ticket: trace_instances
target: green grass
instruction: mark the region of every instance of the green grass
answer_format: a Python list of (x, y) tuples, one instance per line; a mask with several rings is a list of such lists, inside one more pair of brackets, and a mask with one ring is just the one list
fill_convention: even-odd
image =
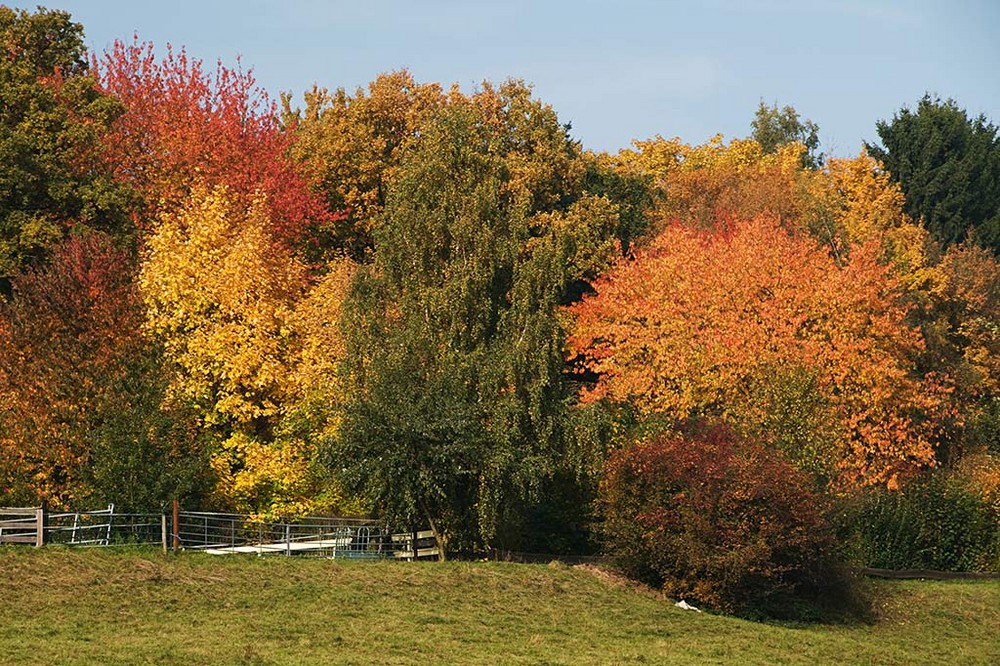
[(443, 563), (348, 562), (255, 557), (164, 556), (157, 553), (0, 547), (0, 663), (61, 664), (310, 664), (351, 663), (700, 664), (723, 663), (755, 664), (1000, 664), (1000, 581), (951, 582), (873, 582), (880, 619), (874, 624), (803, 625), (765, 624), (681, 610), (647, 592), (620, 585), (580, 568), (494, 563)]

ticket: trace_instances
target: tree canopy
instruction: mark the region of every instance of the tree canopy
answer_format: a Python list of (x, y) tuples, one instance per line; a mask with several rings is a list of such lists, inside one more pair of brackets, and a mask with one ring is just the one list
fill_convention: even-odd
[(876, 126), (882, 145), (867, 145), (870, 154), (883, 163), (894, 181), (899, 183), (906, 198), (905, 211), (915, 220), (919, 220), (944, 247), (970, 239), (1000, 256), (1000, 141), (997, 136), (997, 128), (982, 115), (972, 118), (954, 101), (925, 95), (914, 109), (903, 107), (890, 121), (880, 120)]
[(45, 258), (70, 230), (97, 229), (124, 235), (130, 234), (126, 211), (127, 197), (108, 172), (95, 168), (99, 145), (110, 124), (121, 115), (122, 105), (114, 97), (98, 92), (90, 75), (83, 40), (83, 28), (65, 12), (40, 9), (36, 14), (0, 6), (0, 43), (4, 49), (0, 62), (0, 282), (5, 283), (19, 269)]
[[(100, 501), (148, 511), (177, 496), (200, 508), (238, 511), (262, 517), (369, 513), (400, 530), (429, 525), (449, 550), (594, 548), (596, 497), (608, 461), (631, 460), (647, 440), (692, 448), (688, 466), (708, 476), (716, 457), (705, 438), (682, 435), (717, 426), (753, 457), (734, 459), (732, 469), (757, 494), (754, 470), (782, 458), (809, 474), (778, 472), (838, 496), (901, 488), (933, 467), (980, 470), (960, 483), (977, 484), (977, 502), (995, 503), (995, 459), (1000, 450), (1000, 275), (996, 255), (1000, 224), (1000, 153), (993, 124), (930, 96), (877, 126), (883, 143), (846, 158), (820, 155), (817, 126), (790, 106), (760, 104), (748, 138), (713, 137), (699, 146), (657, 135), (614, 154), (586, 151), (554, 109), (521, 80), (484, 81), (469, 91), (392, 71), (355, 90), (314, 87), (301, 111), (284, 94), (280, 110), (241, 65), (207, 67), (180, 48), (161, 51), (136, 38), (87, 55), (80, 27), (64, 12), (0, 9), (0, 502), (81, 507)], [(666, 526), (661, 518), (625, 513), (622, 525)]]
[(751, 138), (758, 142), (766, 153), (773, 153), (782, 145), (795, 142), (802, 144), (806, 150), (802, 157), (803, 165), (809, 168), (818, 168), (823, 162), (823, 155), (816, 152), (819, 146), (818, 125), (810, 120), (801, 120), (797, 111), (791, 106), (786, 106), (779, 111), (777, 103), (769, 106), (762, 99), (751, 124), (752, 131)]
[(916, 373), (915, 360), (921, 344), (919, 332), (909, 326), (894, 278), (877, 261), (878, 247), (857, 247), (848, 266), (841, 268), (809, 238), (788, 234), (773, 218), (761, 217), (748, 221), (732, 219), (724, 231), (696, 231), (676, 223), (666, 229), (632, 261), (620, 263), (595, 285), (597, 294), (570, 308), (577, 318), (570, 346), (600, 378), (583, 400), (631, 401), (643, 414), (680, 422), (693, 416), (721, 417), (757, 437), (772, 439), (792, 460), (828, 479), (839, 475), (845, 483), (898, 483), (898, 477), (932, 460), (935, 416), (943, 408), (946, 392), (930, 377), (923, 381)]
[(563, 398), (561, 329), (555, 311), (569, 272), (572, 241), (555, 227), (532, 228), (529, 199), (515, 191), (512, 171), (494, 148), (503, 138), (479, 109), (470, 105), (457, 105), (441, 113), (406, 154), (387, 196), (385, 214), (375, 236), (376, 263), (360, 271), (346, 306), (347, 366), (355, 393), (347, 405), (340, 455), (353, 487), (399, 520), (431, 519), (462, 548), (495, 538), (517, 515), (521, 503), (557, 463)]

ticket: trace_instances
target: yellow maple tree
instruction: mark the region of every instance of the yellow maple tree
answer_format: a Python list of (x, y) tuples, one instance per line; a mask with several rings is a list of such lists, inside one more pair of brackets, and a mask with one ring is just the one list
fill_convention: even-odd
[(174, 366), (174, 397), (198, 404), (205, 426), (218, 435), (211, 465), (219, 481), (219, 500), (242, 510), (271, 515), (312, 512), (328, 497), (324, 472), (315, 465), (316, 442), (285, 420), (308, 390), (327, 385), (339, 353), (335, 332), (326, 331), (333, 323), (321, 310), (321, 302), (344, 290), (346, 273), (333, 271), (310, 291), (305, 266), (269, 235), (266, 208), (260, 198), (246, 208), (229, 195), (224, 185), (211, 189), (197, 188), (183, 209), (163, 215), (148, 241), (139, 281), (147, 310), (147, 329), (163, 341), (166, 357)]

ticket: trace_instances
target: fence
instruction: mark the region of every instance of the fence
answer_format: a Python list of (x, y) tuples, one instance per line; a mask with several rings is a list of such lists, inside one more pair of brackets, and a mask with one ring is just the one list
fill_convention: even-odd
[(0, 544), (31, 544), (37, 546), (43, 545), (44, 539), (45, 511), (40, 508), (20, 508), (0, 508)]
[(254, 520), (244, 515), (201, 512), (178, 512), (176, 529), (173, 533), (175, 547), (204, 551), (214, 554), (251, 553), (260, 555), (275, 554), (358, 559), (378, 559), (393, 555), (391, 536), (386, 529), (361, 519), (318, 517), (307, 517), (291, 522), (270, 522)]
[(176, 506), (171, 514), (145, 514), (116, 512), (113, 504), (102, 510), (52, 513), (40, 508), (0, 508), (0, 544), (29, 544), (41, 546), (47, 543), (75, 546), (105, 547), (127, 545), (159, 546), (164, 550), (193, 550), (216, 554), (296, 555), (315, 557), (362, 559), (402, 558), (413, 559), (438, 556), (437, 542), (428, 530), (396, 535), (371, 520), (333, 517), (305, 517), (290, 521), (266, 521), (247, 515), (222, 513), (181, 511)]

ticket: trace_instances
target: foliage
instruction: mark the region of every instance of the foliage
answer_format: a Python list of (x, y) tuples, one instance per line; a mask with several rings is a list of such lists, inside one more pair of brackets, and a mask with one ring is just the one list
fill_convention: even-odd
[(701, 146), (690, 146), (675, 139), (656, 138), (634, 142), (634, 150), (622, 150), (611, 162), (618, 173), (651, 180), (656, 194), (652, 215), (662, 224), (675, 219), (692, 226), (714, 228), (729, 218), (750, 219), (764, 213), (778, 218), (787, 230), (811, 234), (840, 263), (846, 262), (853, 244), (877, 240), (886, 247), (887, 258), (902, 265), (914, 249), (923, 260), (922, 248), (912, 248), (914, 227), (903, 211), (904, 198), (901, 189), (864, 150), (856, 159), (829, 158), (821, 169), (806, 168), (802, 163), (807, 156), (801, 142), (781, 143), (769, 151), (755, 139), (733, 139), (727, 144), (719, 134)]
[(619, 211), (619, 223), (616, 230), (616, 234), (623, 256), (630, 254), (632, 243), (643, 238), (649, 229), (648, 211), (653, 207), (654, 195), (649, 176), (643, 174), (631, 173), (620, 167), (614, 158), (605, 153), (594, 154), (589, 152), (584, 154), (584, 158), (587, 162), (587, 170), (584, 180), (584, 187), (586, 191), (598, 197), (604, 197), (617, 204)]
[(997, 505), (997, 476), (995, 463), (986, 462), (976, 469), (966, 464), (962, 474), (951, 471), (930, 472), (904, 486), (901, 491), (872, 490), (856, 498), (846, 517), (847, 525), (856, 540), (860, 559), (869, 566), (892, 569), (924, 569), (948, 571), (1000, 571), (1000, 512)]
[(665, 416), (668, 421), (699, 415), (722, 417), (748, 433), (760, 433), (792, 419), (801, 423), (803, 436), (797, 440), (794, 428), (780, 436), (791, 458), (822, 467), (825, 461), (837, 461), (827, 472), (839, 475), (841, 482), (895, 484), (899, 477), (931, 462), (938, 421), (947, 411), (947, 387), (932, 375), (922, 379), (915, 374), (915, 358), (922, 346), (920, 335), (906, 323), (907, 307), (900, 302), (897, 286), (888, 270), (877, 262), (877, 246), (856, 247), (849, 264), (841, 268), (809, 239), (788, 234), (772, 219), (760, 218), (748, 222), (732, 221), (726, 230), (709, 233), (671, 224), (631, 261), (621, 262), (595, 285), (597, 293), (569, 309), (576, 318), (568, 350), (600, 379), (582, 395), (582, 400), (632, 401), (646, 417)]
[(803, 226), (804, 202), (798, 194), (797, 182), (801, 178), (803, 146), (795, 143), (779, 146), (775, 152), (768, 154), (758, 142), (752, 139), (735, 139), (726, 144), (722, 135), (716, 135), (703, 145), (691, 146), (675, 138), (667, 140), (658, 135), (651, 140), (633, 142), (636, 150), (622, 150), (616, 158), (619, 170), (625, 173), (650, 179), (660, 196), (656, 200), (655, 215), (661, 226), (668, 221), (678, 219), (691, 226), (710, 228), (730, 216), (748, 219), (767, 212), (778, 217), (792, 230)]
[(897, 184), (892, 183), (880, 164), (863, 151), (856, 158), (829, 158), (822, 171), (800, 171), (795, 193), (802, 202), (799, 227), (806, 230), (823, 245), (838, 262), (846, 262), (853, 245), (869, 242), (881, 242), (885, 254), (884, 259), (893, 265), (898, 276), (908, 288), (919, 287), (926, 278), (923, 273), (927, 260), (923, 237), (903, 211), (904, 196)]
[(89, 448), (88, 466), (83, 470), (83, 478), (89, 490), (87, 499), (75, 499), (76, 508), (109, 502), (124, 511), (164, 511), (175, 498), (186, 506), (206, 506), (216, 480), (210, 465), (208, 440), (199, 424), (196, 411), (186, 402), (167, 400), (170, 378), (164, 369), (162, 350), (151, 342), (144, 353), (128, 361), (120, 375), (102, 378), (109, 384), (98, 393), (94, 408), (94, 417), (87, 420), (85, 439)]
[(302, 342), (295, 309), (306, 294), (305, 266), (271, 235), (266, 203), (261, 197), (245, 208), (223, 185), (211, 190), (196, 188), (186, 206), (175, 213), (164, 215), (149, 238), (139, 282), (147, 308), (147, 328), (163, 342), (166, 360), (173, 366), (173, 396), (195, 404), (203, 424), (213, 432), (217, 445), (212, 461), (222, 501), (250, 511), (277, 514), (304, 513), (314, 508), (310, 498), (322, 485), (314, 472), (315, 442), (296, 437), (283, 417), (303, 392), (302, 377), (296, 383), (296, 372), (317, 373), (314, 347), (310, 349), (312, 367), (301, 367)]
[(207, 424), (247, 425), (261, 433), (272, 427), (284, 394), (289, 364), (284, 352), (288, 345), (290, 312), (305, 290), (304, 267), (270, 238), (265, 202), (261, 198), (245, 209), (222, 186), (212, 190), (196, 190), (187, 206), (176, 213), (163, 216), (149, 239), (139, 281), (147, 307), (149, 330), (163, 339), (167, 358), (179, 367), (178, 390), (204, 407)]
[(1000, 522), (1000, 456), (995, 452), (980, 452), (964, 456), (955, 467), (953, 473), (957, 481), (967, 490), (976, 496), (990, 508)]
[[(484, 82), (470, 93), (416, 80), (405, 70), (381, 75), (365, 89), (308, 92), (305, 112), (276, 106), (241, 67), (210, 70), (181, 50), (158, 57), (151, 43), (117, 42), (102, 56), (85, 57), (81, 28), (64, 11), (0, 9), (0, 465), (4, 500), (59, 505), (114, 498), (119, 506), (154, 508), (176, 494), (203, 499), (212, 483), (217, 504), (273, 515), (376, 507), (402, 527), (429, 518), (458, 548), (554, 543), (584, 549), (588, 504), (607, 451), (693, 416), (716, 416), (824, 483), (896, 485), (933, 459), (954, 467), (1000, 445), (997, 260), (965, 239), (996, 250), (1000, 156), (994, 125), (930, 96), (878, 127), (884, 145), (852, 159), (822, 159), (815, 123), (761, 101), (750, 138), (692, 146), (657, 136), (615, 156), (585, 152), (557, 116), (523, 81)], [(570, 415), (568, 378), (591, 383)]]
[(627, 575), (661, 588), (670, 596), (731, 612), (776, 612), (797, 597), (816, 595), (834, 576), (828, 566), (835, 546), (819, 496), (811, 488), (810, 480), (769, 447), (736, 438), (721, 428), (697, 429), (687, 437), (655, 438), (615, 452), (607, 463), (601, 493), (604, 521), (602, 529), (607, 551)]
[(895, 182), (899, 183), (906, 198), (906, 211), (914, 220), (919, 220), (944, 247), (970, 239), (1000, 255), (1000, 142), (997, 137), (997, 128), (982, 115), (972, 119), (953, 101), (925, 95), (914, 110), (904, 106), (890, 121), (878, 121), (877, 129), (882, 145), (867, 145), (869, 152), (884, 164)]
[(554, 229), (546, 236), (532, 236), (523, 198), (514, 195), (505, 164), (491, 148), (501, 139), (473, 106), (454, 106), (427, 127), (405, 159), (389, 191), (382, 226), (376, 230), (376, 266), (360, 270), (346, 306), (347, 366), (353, 392), (346, 408), (342, 445), (334, 464), (343, 467), (349, 487), (367, 498), (399, 525), (429, 518), (461, 548), (489, 542), (557, 461), (563, 393), (561, 379), (561, 331), (554, 312), (566, 278), (570, 248)]
[(360, 260), (371, 249), (375, 225), (383, 209), (389, 180), (399, 164), (403, 149), (415, 138), (431, 113), (445, 104), (446, 98), (438, 84), (417, 84), (407, 70), (379, 75), (369, 86), (368, 93), (359, 88), (353, 96), (341, 87), (333, 93), (318, 87), (307, 93), (305, 111), (291, 110), (288, 96), (283, 97), (285, 124), (297, 137), (290, 151), (318, 184), (331, 210), (344, 210), (348, 214), (338, 221), (330, 239), (333, 246)]
[(357, 266), (349, 260), (341, 259), (331, 262), (327, 267), (327, 273), (311, 285), (290, 314), (289, 325), (295, 341), (295, 358), (288, 377), (292, 399), (286, 402), (286, 414), (280, 427), (281, 431), (317, 441), (336, 432), (347, 387), (338, 371), (346, 353), (345, 343), (340, 324), (343, 305)]
[[(652, 215), (660, 231), (674, 219), (683, 225), (714, 229), (724, 236), (732, 219), (750, 219), (762, 213), (777, 217), (783, 228), (798, 236), (811, 235), (839, 266), (846, 267), (859, 246), (880, 247), (876, 259), (890, 268), (898, 294), (910, 307), (905, 320), (920, 327), (925, 346), (916, 352), (914, 371), (945, 378), (952, 387), (934, 437), (941, 460), (990, 437), (990, 395), (981, 384), (969, 381), (984, 375), (967, 371), (962, 358), (966, 338), (955, 333), (959, 327), (969, 327), (967, 316), (980, 323), (975, 330), (988, 331), (989, 313), (974, 314), (951, 297), (950, 261), (943, 263), (939, 247), (923, 228), (913, 224), (903, 211), (903, 192), (879, 163), (864, 152), (850, 159), (830, 158), (821, 169), (804, 169), (800, 161), (801, 147), (788, 143), (770, 155), (754, 140), (735, 140), (725, 143), (717, 136), (702, 147), (656, 137), (607, 160), (616, 173), (653, 180), (657, 194)], [(741, 381), (740, 410), (730, 411), (730, 418), (740, 418), (743, 432), (771, 440), (798, 464), (826, 477), (837, 450), (838, 427), (821, 393), (813, 370), (777, 364)], [(978, 271), (983, 277), (997, 274), (989, 265), (981, 265)], [(980, 295), (976, 302), (990, 302)]]
[(758, 142), (766, 153), (775, 153), (779, 146), (795, 142), (804, 146), (806, 150), (802, 154), (803, 167), (815, 169), (823, 163), (823, 155), (815, 153), (819, 146), (818, 125), (810, 120), (800, 121), (799, 114), (792, 106), (786, 106), (779, 111), (777, 103), (768, 106), (762, 99), (751, 123), (752, 131), (751, 138)]
[[(615, 206), (614, 232), (623, 247), (644, 230), (645, 183), (616, 176), (593, 157), (584, 155), (550, 106), (533, 97), (530, 86), (519, 80), (508, 80), (497, 86), (485, 81), (473, 94), (465, 95), (454, 85), (446, 94), (439, 84), (419, 84), (406, 69), (381, 75), (366, 90), (358, 89), (352, 96), (341, 88), (332, 94), (318, 87), (306, 95), (306, 110), (292, 110), (285, 97), (285, 122), (297, 136), (292, 151), (319, 184), (331, 208), (347, 210), (348, 216), (339, 223), (330, 243), (357, 260), (371, 261), (376, 228), (380, 225), (389, 190), (407, 150), (441, 111), (450, 107), (473, 107), (495, 134), (490, 150), (504, 161), (509, 174), (503, 185), (513, 197), (522, 197), (528, 216), (538, 215), (540, 225), (558, 218), (550, 215), (565, 213), (568, 206), (588, 197), (606, 200), (605, 207)], [(607, 224), (607, 215), (598, 215), (594, 222), (577, 218), (571, 222), (592, 228)], [(607, 252), (585, 259), (594, 266), (607, 259)]]
[(147, 224), (163, 212), (169, 213), (184, 204), (194, 187), (226, 185), (230, 196), (246, 207), (261, 196), (270, 234), (316, 260), (326, 251), (320, 245), (336, 218), (311, 190), (308, 181), (288, 155), (292, 137), (281, 130), (276, 107), (258, 87), (251, 72), (227, 68), (220, 63), (213, 75), (204, 71), (202, 62), (168, 48), (166, 57), (158, 61), (152, 44), (133, 41), (130, 45), (117, 40), (110, 50), (92, 62), (102, 89), (119, 99), (126, 109), (104, 138), (102, 156), (104, 167), (142, 199), (140, 222)]
[(5, 281), (20, 269), (47, 257), (52, 248), (65, 238), (69, 230), (98, 229), (125, 236), (131, 234), (124, 211), (127, 199), (106, 173), (96, 169), (96, 153), (103, 135), (122, 109), (116, 100), (95, 90), (84, 56), (82, 26), (72, 22), (67, 12), (40, 9), (34, 14), (0, 5), (0, 43), (4, 52), (0, 60), (0, 280)]
[(998, 260), (987, 251), (970, 244), (949, 247), (936, 267), (938, 282), (930, 292), (921, 322), (929, 347), (924, 362), (930, 370), (948, 372), (955, 377), (954, 405), (960, 415), (952, 448), (948, 452), (948, 459), (954, 460), (965, 453), (989, 448), (1000, 449), (1000, 431), (997, 426), (997, 401), (1000, 394), (1000, 271)]
[(108, 237), (96, 234), (84, 238), (72, 237), (56, 247), (50, 266), (15, 275), (13, 300), (3, 308), (0, 323), (0, 466), (8, 470), (2, 502), (33, 503), (46, 499), (52, 507), (79, 506), (92, 498), (112, 502), (126, 509), (156, 509), (173, 497), (197, 497), (206, 474), (190, 416), (181, 406), (161, 412), (166, 381), (158, 348), (142, 336), (143, 308), (133, 284), (128, 255), (114, 248)]

